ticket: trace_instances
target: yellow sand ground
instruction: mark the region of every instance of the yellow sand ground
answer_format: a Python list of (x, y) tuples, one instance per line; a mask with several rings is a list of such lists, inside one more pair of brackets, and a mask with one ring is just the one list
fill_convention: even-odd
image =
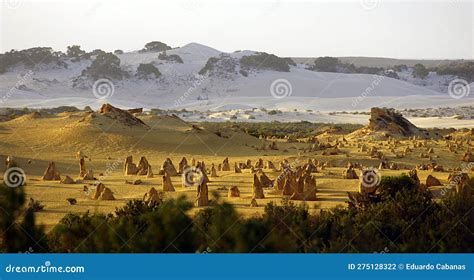
[[(317, 177), (318, 200), (307, 204), (312, 209), (322, 209), (340, 205), (346, 205), (348, 191), (356, 191), (360, 181), (342, 179), (342, 173), (348, 161), (362, 163), (366, 166), (378, 166), (380, 160), (370, 158), (366, 152), (362, 153), (357, 152), (357, 139), (353, 140), (340, 149), (342, 153), (338, 155), (326, 156), (320, 151), (304, 153), (301, 149), (309, 147), (311, 144), (278, 142), (278, 150), (260, 150), (263, 141), (238, 131), (229, 130), (223, 132), (220, 137), (210, 131), (195, 129), (191, 125), (173, 117), (166, 117), (147, 116), (141, 117), (152, 129), (130, 128), (102, 116), (84, 117), (84, 113), (64, 113), (53, 116), (39, 117), (26, 116), (6, 122), (0, 122), (0, 160), (4, 161), (7, 155), (12, 155), (27, 174), (26, 192), (28, 196), (40, 201), (45, 205), (44, 210), (37, 213), (37, 220), (50, 229), (68, 212), (82, 213), (88, 210), (92, 212), (110, 213), (132, 199), (142, 199), (144, 194), (153, 186), (160, 191), (162, 187), (162, 179), (157, 174), (165, 158), (171, 158), (176, 167), (183, 156), (205, 162), (207, 167), (220, 163), (225, 157), (229, 157), (232, 169), (235, 162), (244, 162), (250, 158), (253, 163), (260, 158), (273, 161), (277, 167), (282, 160), (288, 159), (290, 163), (296, 161), (304, 163), (309, 159), (331, 162), (334, 167), (313, 174)], [(230, 172), (218, 172), (219, 178), (210, 178), (209, 193), (217, 192), (222, 200), (232, 203), (245, 217), (262, 214), (265, 204), (271, 201), (280, 202), (282, 197), (266, 189), (266, 198), (257, 200), (259, 207), (250, 207), (253, 175), (247, 170), (242, 170), (241, 174)], [(93, 182), (69, 185), (42, 181), (41, 177), (49, 161), (54, 161), (62, 176), (68, 175), (75, 179), (79, 176), (79, 164), (75, 154), (80, 150), (88, 156), (86, 167), (92, 169), (97, 178), (100, 173), (107, 174), (101, 181), (114, 192), (116, 201), (92, 201), (83, 194), (83, 186)], [(454, 153), (449, 152), (444, 141), (428, 141), (429, 146), (434, 148), (433, 158), (446, 169), (461, 167), (460, 157), (465, 150)], [(128, 155), (134, 155), (134, 161), (138, 162), (140, 156), (145, 156), (153, 167), (155, 178), (147, 178), (143, 176), (123, 176), (123, 162)], [(387, 157), (389, 161), (409, 167), (429, 161), (419, 157), (422, 152), (426, 153), (426, 148), (416, 148), (404, 158), (397, 158), (390, 152), (386, 141), (364, 143), (379, 148)], [(181, 176), (171, 178), (177, 192), (165, 194), (166, 199), (185, 195), (189, 201), (195, 201), (196, 189), (182, 187)], [(423, 183), (430, 173), (446, 184), (449, 172), (438, 172), (420, 171), (419, 176)], [(231, 186), (238, 186), (241, 192), (241, 198), (227, 198), (227, 191), (222, 188)], [(398, 175), (408, 170), (381, 170), (382, 176)], [(125, 180), (141, 179), (143, 183), (139, 185), (126, 184)], [(408, 145), (409, 141), (405, 140), (396, 149), (399, 153)], [(280, 173), (264, 170), (271, 179), (275, 179)], [(68, 205), (66, 198), (77, 198), (77, 205)], [(0, 163), (0, 171), (3, 175), (6, 167)]]

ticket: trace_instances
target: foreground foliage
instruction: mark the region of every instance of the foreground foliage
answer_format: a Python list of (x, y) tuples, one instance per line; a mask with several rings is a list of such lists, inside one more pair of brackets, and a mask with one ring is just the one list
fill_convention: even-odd
[[(47, 249), (53, 252), (180, 252), (184, 253), (203, 252), (388, 252), (473, 252), (474, 226), (473, 196), (449, 192), (439, 201), (434, 201), (430, 192), (420, 191), (413, 180), (406, 176), (383, 178), (380, 187), (380, 199), (363, 206), (352, 205), (347, 208), (335, 208), (312, 215), (305, 204), (297, 205), (287, 200), (278, 205), (271, 203), (267, 204), (263, 216), (246, 219), (241, 218), (232, 205), (220, 202), (216, 196), (211, 206), (203, 209), (193, 216), (188, 215), (192, 205), (183, 198), (160, 201), (150, 205), (138, 200), (130, 201), (123, 207), (108, 215), (87, 213), (66, 215), (45, 238), (42, 229), (34, 225), (34, 213), (30, 210), (20, 217), (19, 210), (24, 203), (24, 195), (21, 189), (1, 188), (0, 205), (9, 214), (0, 216), (0, 230), (5, 233), (1, 235), (0, 250), (4, 252), (27, 251), (32, 245), (35, 252)], [(19, 229), (19, 225), (25, 228), (33, 240)], [(473, 188), (474, 180), (470, 180), (469, 187)], [(34, 240), (43, 240), (38, 245)]]

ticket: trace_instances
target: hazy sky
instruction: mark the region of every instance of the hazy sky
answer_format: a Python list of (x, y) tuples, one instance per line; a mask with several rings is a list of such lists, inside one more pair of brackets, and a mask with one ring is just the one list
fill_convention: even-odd
[(154, 40), (162, 41), (174, 47), (196, 42), (227, 52), (246, 49), (269, 52), (282, 56), (372, 56), (403, 58), (474, 58), (474, 40), (473, 1), (453, 0), (439, 1), (395, 1), (373, 0), (335, 1), (246, 0), (242, 1), (210, 0), (116, 0), (51, 1), (1, 0), (0, 41), (0, 52), (37, 46), (48, 46), (65, 51), (67, 45), (78, 44), (88, 51), (98, 48), (109, 51), (117, 49), (134, 50), (142, 48), (145, 43)]

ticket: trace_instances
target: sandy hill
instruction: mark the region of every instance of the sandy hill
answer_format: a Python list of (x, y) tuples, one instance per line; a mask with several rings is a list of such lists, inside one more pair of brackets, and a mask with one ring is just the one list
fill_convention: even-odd
[[(318, 110), (365, 110), (375, 106), (387, 106), (399, 108), (422, 107), (430, 107), (465, 104), (474, 102), (471, 98), (455, 99), (446, 94), (446, 88), (450, 81), (431, 76), (422, 81), (398, 79), (368, 74), (352, 74), (317, 72), (308, 69), (308, 65), (290, 63), (286, 72), (278, 68), (252, 67), (242, 61), (243, 56), (256, 56), (257, 52), (249, 50), (225, 53), (207, 46), (193, 43), (167, 51), (167, 55), (179, 57), (182, 63), (159, 58), (160, 52), (142, 52), (134, 51), (116, 55), (120, 60), (120, 68), (128, 73), (128, 78), (110, 80), (114, 89), (107, 98), (107, 102), (119, 107), (170, 108), (198, 109), (204, 111), (225, 106), (230, 109), (244, 106), (252, 108), (264, 107), (291, 110), (295, 108)], [(91, 92), (95, 81), (90, 79), (75, 83), (85, 68), (90, 66), (94, 58), (84, 59), (79, 62), (64, 58), (65, 67), (42, 67), (34, 71), (30, 79), (24, 86), (17, 88), (18, 76), (29, 70), (17, 65), (0, 75), (0, 96), (6, 96), (11, 88), (16, 88), (15, 92), (4, 105), (10, 107), (39, 107), (44, 108), (65, 105), (82, 107), (87, 105), (96, 108), (102, 105)], [(161, 74), (158, 78), (141, 79), (136, 76), (139, 64), (151, 64), (158, 69)], [(365, 102), (355, 100), (362, 95)], [(210, 71), (200, 71), (207, 67)], [(215, 62), (208, 64), (210, 58)], [(411, 76), (407, 71), (406, 75)]]
[(0, 149), (6, 154), (31, 154), (32, 151), (39, 154), (48, 153), (58, 154), (63, 153), (74, 155), (78, 150), (82, 150), (106, 156), (118, 153), (123, 157), (129, 151), (140, 151), (154, 153), (174, 153), (212, 155), (216, 154), (221, 156), (255, 153), (254, 147), (262, 144), (260, 140), (241, 131), (229, 130), (219, 134), (186, 122), (174, 115), (134, 115), (125, 110), (104, 103), (100, 110), (93, 112), (82, 111), (78, 112), (53, 114), (39, 118), (32, 118), (28, 115), (9, 121), (0, 123), (0, 129), (2, 136), (0, 143)]

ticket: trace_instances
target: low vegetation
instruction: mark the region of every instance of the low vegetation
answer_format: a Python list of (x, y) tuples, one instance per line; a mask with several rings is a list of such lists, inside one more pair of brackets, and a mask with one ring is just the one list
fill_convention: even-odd
[(416, 64), (415, 64), (413, 68), (413, 77), (418, 78), (419, 78), (423, 79), (427, 77), (429, 73), (428, 69), (422, 64), (418, 64), (420, 63)]
[(121, 61), (117, 56), (112, 53), (108, 53), (102, 52), (97, 55), (95, 59), (92, 63), (88, 68), (84, 69), (81, 75), (95, 79), (105, 78), (110, 79), (115, 79), (120, 80), (127, 76), (127, 72), (121, 69), (120, 65)]
[(12, 50), (0, 55), (0, 74), (5, 73), (9, 68), (14, 66), (21, 65), (32, 70), (36, 64), (40, 62), (44, 64), (54, 64), (62, 67), (66, 66), (64, 62), (58, 59), (65, 54), (59, 52), (55, 52), (52, 48), (46, 47), (37, 47), (18, 51)]
[(334, 57), (319, 57), (315, 60), (313, 65), (309, 67), (310, 70), (324, 72), (347, 73), (353, 73), (376, 74), (384, 74), (384, 68), (380, 67), (368, 67), (364, 66), (358, 67), (354, 66), (354, 64), (345, 63), (341, 62), (338, 58)]
[[(258, 123), (254, 122), (224, 123), (218, 123), (202, 122), (198, 124), (211, 131), (227, 128), (239, 129), (253, 136), (257, 137), (261, 136), (268, 137), (275, 137), (282, 138), (286, 136), (301, 138), (313, 136), (322, 133), (328, 129), (335, 129), (343, 133), (348, 133), (356, 130), (362, 127), (362, 125), (352, 124), (342, 124), (337, 126), (323, 123), (313, 123), (305, 121), (293, 122), (289, 123), (273, 122)], [(278, 114), (278, 111), (270, 110), (267, 114)]]
[(167, 55), (166, 51), (160, 53), (158, 57), (161, 60), (163, 60), (178, 63), (184, 63), (181, 57), (180, 56), (175, 54)]
[(219, 76), (223, 78), (230, 78), (236, 73), (237, 61), (233, 58), (226, 54), (222, 54), (218, 57), (210, 57), (206, 63), (206, 64), (199, 72), (200, 76), (201, 75), (211, 74)]
[(263, 70), (267, 69), (282, 72), (289, 72), (290, 68), (289, 65), (296, 65), (290, 58), (281, 58), (275, 55), (262, 52), (263, 53), (258, 53), (253, 55), (247, 56), (243, 56), (240, 60), (241, 67), (245, 69), (252, 69)]
[(465, 62), (456, 63), (452, 63), (444, 65), (442, 65), (433, 69), (435, 71), (440, 75), (454, 75), (465, 79), (469, 82), (473, 82), (474, 80), (474, 62), (472, 61), (463, 61)]
[(158, 68), (157, 68), (151, 63), (145, 63), (147, 64), (141, 63), (137, 68), (136, 76), (139, 78), (144, 79), (154, 78), (156, 79), (160, 77), (162, 75)]
[(164, 51), (172, 49), (171, 48), (171, 47), (164, 43), (159, 41), (150, 41), (152, 42), (148, 42), (140, 52), (160, 52)]
[[(0, 205), (8, 215), (0, 215), (0, 252), (46, 252), (182, 252), (323, 252), (390, 252), (441, 252), (446, 253), (471, 252), (473, 248), (474, 214), (471, 210), (474, 200), (473, 195), (461, 195), (450, 191), (438, 201), (433, 200), (429, 191), (421, 191), (412, 179), (404, 175), (397, 177), (385, 177), (381, 183), (380, 199), (376, 202), (368, 202), (364, 207), (332, 208), (312, 215), (305, 204), (297, 205), (285, 199), (281, 204), (269, 203), (260, 217), (241, 219), (233, 205), (221, 202), (216, 195), (210, 207), (203, 208), (193, 216), (187, 214), (192, 205), (183, 198), (160, 200), (148, 205), (141, 201), (129, 201), (124, 207), (117, 209), (114, 214), (67, 214), (46, 236), (42, 228), (35, 225), (34, 212), (27, 208), (24, 212), (25, 196), (22, 188), (0, 187)], [(474, 180), (470, 180), (468, 184), (470, 191), (474, 186)]]

